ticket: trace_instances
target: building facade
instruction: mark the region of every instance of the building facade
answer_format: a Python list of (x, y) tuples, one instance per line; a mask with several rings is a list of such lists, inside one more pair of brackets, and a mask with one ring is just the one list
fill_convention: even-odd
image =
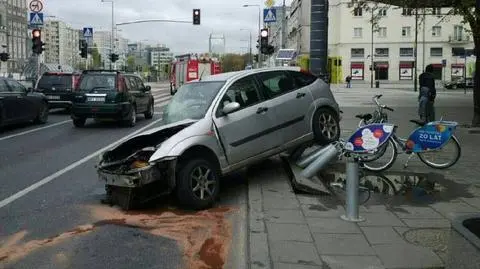
[(173, 58), (173, 52), (171, 52), (169, 48), (164, 45), (158, 45), (158, 46), (150, 48), (150, 65), (153, 66), (157, 66), (160, 68), (163, 66), (168, 65), (172, 62)]
[(44, 42), (46, 42), (44, 54), (44, 62), (50, 64), (56, 64), (64, 66), (69, 66), (76, 67), (81, 61), (79, 47), (80, 34), (78, 30), (72, 28), (62, 21), (58, 20), (47, 20), (43, 29)]
[[(6, 0), (0, 0), (0, 52), (7, 52), (7, 17), (7, 4)], [(7, 63), (1, 62), (0, 63), (0, 75), (6, 74), (7, 72)]]
[[(10, 55), (10, 59), (7, 63), (7, 72), (21, 74), (23, 69), (23, 68), (26, 63), (29, 56), (29, 50), (27, 50), (28, 28), (27, 7), (26, 1), (22, 1), (0, 0), (0, 16), (4, 27), (0, 27), (0, 40), (2, 40), (2, 35), (4, 42), (0, 41)], [(3, 62), (2, 66), (6, 64)]]

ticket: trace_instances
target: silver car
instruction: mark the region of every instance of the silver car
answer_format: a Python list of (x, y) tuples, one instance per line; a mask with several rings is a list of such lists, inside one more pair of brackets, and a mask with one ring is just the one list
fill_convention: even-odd
[(291, 150), (305, 143), (315, 142), (322, 145), (338, 140), (340, 133), (340, 110), (328, 84), (316, 77), (295, 67), (276, 67), (225, 73), (209, 76), (183, 85), (165, 108), (163, 116), (164, 125), (147, 131), (104, 153), (97, 168), (100, 179), (106, 183), (107, 195), (110, 203), (116, 203), (127, 209), (136, 203), (174, 191), (182, 204), (192, 209), (202, 209), (211, 207), (219, 193), (219, 181), (220, 177), (249, 165), (285, 151)]

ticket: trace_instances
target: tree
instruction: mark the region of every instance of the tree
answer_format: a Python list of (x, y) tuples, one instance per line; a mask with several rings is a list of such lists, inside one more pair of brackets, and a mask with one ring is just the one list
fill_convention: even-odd
[(96, 45), (95, 43), (92, 49), (91, 48), (92, 62), (92, 67), (94, 68), (98, 68), (102, 67), (102, 59), (101, 54), (100, 54)]
[[(412, 8), (418, 9), (419, 8), (430, 8), (451, 7), (450, 11), (444, 16), (459, 15), (463, 17), (463, 23), (470, 25), (470, 31), (472, 35), (475, 47), (474, 52), (476, 56), (474, 79), (473, 99), (474, 107), (472, 123), (472, 127), (480, 127), (480, 75), (478, 70), (480, 70), (480, 1), (476, 0), (439, 0), (435, 1), (419, 0), (377, 0), (373, 2), (388, 4), (399, 7)], [(359, 0), (357, 5), (362, 6), (374, 1), (367, 1)]]
[(136, 60), (135, 62), (135, 57), (134, 55), (130, 55), (130, 57), (129, 55), (126, 61), (126, 64), (128, 72), (133, 72), (135, 69), (136, 64), (135, 66), (135, 64)]
[(237, 71), (239, 71), (245, 69), (246, 64), (244, 55), (236, 54), (225, 54), (221, 59), (222, 68), (224, 72)]

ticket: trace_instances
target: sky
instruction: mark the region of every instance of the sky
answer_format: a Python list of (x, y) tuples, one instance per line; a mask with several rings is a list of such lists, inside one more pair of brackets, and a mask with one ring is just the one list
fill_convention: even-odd
[[(189, 53), (208, 52), (208, 42), (210, 34), (217, 36), (224, 35), (227, 52), (246, 53), (249, 45), (249, 31), (252, 35), (252, 50), (255, 51), (256, 34), (258, 36), (258, 7), (242, 7), (245, 4), (265, 6), (265, 0), (134, 0), (114, 0), (115, 23), (120, 23), (139, 20), (158, 19), (192, 21), (192, 11), (195, 7), (201, 9), (201, 25), (194, 25), (190, 23), (177, 23), (153, 22), (118, 26), (120, 35), (131, 40), (152, 43), (159, 43), (166, 44), (174, 53)], [(101, 2), (101, 0), (83, 0), (79, 1), (67, 0), (44, 0), (44, 16), (54, 16), (75, 28), (94, 27), (94, 32), (104, 30), (111, 31), (112, 19), (112, 2)], [(284, 1), (276, 0), (276, 5), (281, 5)], [(292, 0), (287, 0), (285, 4), (289, 5)], [(218, 38), (212, 42), (222, 42)], [(263, 21), (263, 10), (261, 14)]]

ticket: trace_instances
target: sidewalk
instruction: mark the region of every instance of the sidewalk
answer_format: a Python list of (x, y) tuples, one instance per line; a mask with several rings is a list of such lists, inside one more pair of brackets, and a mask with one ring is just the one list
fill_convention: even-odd
[(430, 169), (414, 157), (406, 170), (402, 168), (406, 156), (400, 155), (395, 165), (390, 170), (387, 176), (393, 180), (392, 174), (412, 174), (429, 176), (437, 182), (436, 193), (422, 196), (414, 193), (407, 193), (403, 195), (389, 195), (373, 194), (371, 200), (360, 207), (360, 216), (365, 218), (365, 222), (351, 223), (343, 220), (339, 217), (345, 213), (344, 202), (331, 196), (319, 196), (300, 194), (295, 194), (278, 158), (261, 165), (249, 179), (250, 268), (294, 269), (335, 268), (355, 269), (426, 268), (443, 268), (448, 253), (447, 245), (451, 221), (456, 215), (480, 211), (479, 154), (479, 146), (474, 143), (480, 136), (466, 133), (466, 130), (459, 130), (457, 134), (462, 144), (462, 156), (456, 166), (444, 171)]

